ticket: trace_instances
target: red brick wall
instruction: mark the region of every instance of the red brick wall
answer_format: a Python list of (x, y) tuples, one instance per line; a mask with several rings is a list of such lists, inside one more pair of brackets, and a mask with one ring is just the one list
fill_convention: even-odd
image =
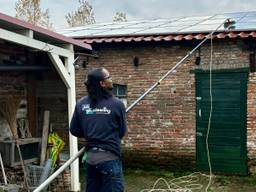
[(256, 155), (256, 73), (254, 72), (255, 73), (251, 73), (249, 77), (248, 87), (247, 102), (247, 141), (248, 155), (250, 159), (255, 159)]
[[(175, 75), (171, 75), (164, 81), (153, 91), (128, 113), (128, 121), (129, 135), (124, 141), (124, 159), (130, 162), (156, 161), (160, 164), (165, 164), (170, 163), (173, 158), (195, 158), (195, 106), (194, 97), (195, 93), (194, 76), (190, 71), (194, 67), (193, 59), (189, 59), (177, 71)], [(127, 47), (119, 46), (99, 49), (99, 59), (90, 59), (89, 64), (85, 70), (89, 70), (94, 67), (104, 67), (108, 69), (115, 83), (126, 84), (128, 91), (128, 106), (142, 94), (173, 66), (189, 51), (189, 47), (175, 46), (151, 46), (141, 46)], [(78, 97), (84, 95), (84, 87), (82, 83), (84, 81), (85, 71), (81, 69), (76, 72), (77, 76), (77, 93)], [(134, 68), (133, 61), (134, 56), (139, 57), (140, 62), (138, 68)]]
[[(153, 163), (169, 165), (173, 163), (177, 166), (177, 162), (185, 166), (195, 162), (195, 83), (194, 74), (189, 71), (197, 68), (204, 69), (209, 69), (211, 47), (209, 43), (205, 43), (201, 49), (201, 66), (194, 66), (195, 55), (191, 56), (177, 71), (174, 75), (169, 76), (153, 91), (148, 95), (128, 113), (128, 122), (129, 134), (123, 143), (124, 160), (133, 163), (143, 163), (147, 161)], [(127, 43), (126, 45), (122, 44), (111, 45), (110, 44), (101, 45), (98, 51), (99, 59), (90, 58), (89, 63), (85, 69), (80, 69), (76, 71), (77, 98), (85, 95), (85, 89), (83, 83), (87, 71), (93, 68), (100, 67), (104, 67), (108, 69), (115, 83), (126, 84), (128, 91), (128, 106), (140, 96), (164, 74), (187, 54), (194, 47), (180, 43), (180, 45), (170, 45), (153, 44), (143, 45)], [(213, 69), (231, 69), (249, 67), (249, 53), (246, 49), (242, 41), (213, 41)], [(249, 156), (252, 158), (255, 153), (256, 134), (254, 130), (256, 125), (255, 120), (255, 75), (251, 74), (248, 86), (248, 142)], [(140, 64), (137, 68), (133, 66), (133, 60), (134, 56), (139, 57)]]
[(26, 78), (24, 74), (24, 73), (5, 72), (2, 71), (0, 77), (0, 96), (1, 98), (5, 98), (8, 96), (19, 96), (23, 98), (23, 99), (26, 98)]

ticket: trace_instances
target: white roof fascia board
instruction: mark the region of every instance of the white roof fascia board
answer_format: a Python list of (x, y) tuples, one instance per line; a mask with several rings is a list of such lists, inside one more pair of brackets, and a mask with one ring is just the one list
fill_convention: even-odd
[(74, 53), (69, 50), (59, 47), (52, 45), (48, 43), (33, 39), (25, 35), (26, 36), (0, 28), (0, 39), (1, 39), (15, 43), (25, 46), (33, 48), (39, 50), (47, 52), (51, 52), (65, 57), (69, 57)]

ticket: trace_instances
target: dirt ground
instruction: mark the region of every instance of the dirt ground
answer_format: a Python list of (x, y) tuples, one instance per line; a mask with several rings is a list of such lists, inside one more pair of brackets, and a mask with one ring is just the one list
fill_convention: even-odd
[[(125, 184), (126, 192), (156, 192), (173, 191), (169, 189), (179, 189), (178, 185), (183, 189), (191, 189), (187, 192), (204, 192), (209, 182), (209, 176), (201, 173), (174, 173), (166, 171), (152, 171), (134, 170), (130, 169), (125, 172)], [(212, 183), (209, 188), (207, 192), (256, 192), (256, 176), (238, 177), (240, 176), (218, 176), (214, 175), (212, 178)]]
[[(125, 192), (169, 192), (174, 191), (170, 189), (178, 189), (178, 186), (184, 189), (189, 189), (188, 192), (205, 192), (206, 187), (209, 182), (209, 176), (201, 173), (181, 172), (172, 172), (160, 170), (158, 172), (157, 170), (151, 171), (139, 169), (127, 169), (124, 171), (125, 183)], [(209, 188), (207, 192), (256, 192), (256, 176), (218, 176), (214, 175), (212, 178), (212, 183)], [(84, 187), (84, 176), (81, 172), (82, 184)]]

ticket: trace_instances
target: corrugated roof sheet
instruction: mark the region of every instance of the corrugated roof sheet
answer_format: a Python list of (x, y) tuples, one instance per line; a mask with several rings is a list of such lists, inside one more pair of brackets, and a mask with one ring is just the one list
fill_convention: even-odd
[(239, 38), (255, 37), (256, 27), (256, 10), (251, 12), (245, 12), (233, 13), (219, 14), (208, 16), (182, 17), (178, 17), (167, 19), (133, 21), (117, 23), (101, 23), (61, 30), (59, 33), (71, 37), (84, 40), (84, 42), (89, 43), (116, 42), (129, 42), (133, 41), (137, 42), (142, 41), (160, 41), (185, 40), (202, 39), (210, 32), (216, 29), (220, 24), (225, 22), (227, 18), (236, 22), (233, 29), (228, 29), (223, 26), (220, 27), (215, 35), (216, 38), (234, 38), (241, 37)]

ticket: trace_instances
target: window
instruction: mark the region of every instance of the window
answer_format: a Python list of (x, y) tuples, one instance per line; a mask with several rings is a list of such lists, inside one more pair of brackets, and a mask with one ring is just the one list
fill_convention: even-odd
[(113, 94), (117, 97), (124, 103), (125, 107), (127, 107), (127, 87), (126, 85), (114, 84), (113, 83), (114, 88), (113, 89)]

